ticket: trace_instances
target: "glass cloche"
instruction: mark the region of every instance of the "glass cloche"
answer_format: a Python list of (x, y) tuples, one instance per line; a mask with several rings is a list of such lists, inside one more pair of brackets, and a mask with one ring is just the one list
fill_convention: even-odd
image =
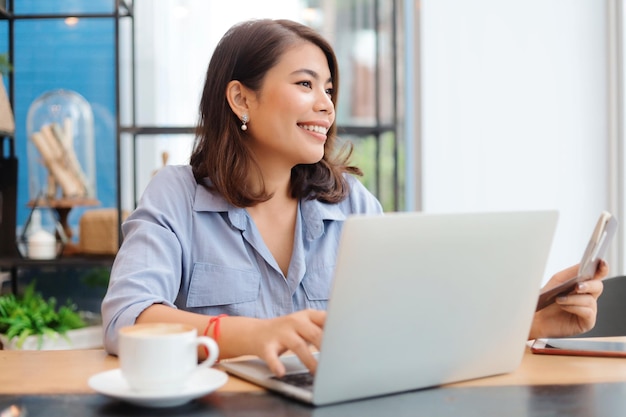
[[(68, 223), (68, 215), (72, 208), (79, 206), (95, 206), (100, 204), (96, 197), (96, 183), (94, 137), (94, 118), (91, 106), (86, 99), (74, 91), (58, 89), (43, 94), (32, 103), (27, 115), (29, 195), (30, 195), (29, 207), (47, 207), (56, 211), (67, 238), (70, 242), (74, 233)], [(64, 249), (64, 253), (74, 252), (73, 246), (68, 243)]]
[(36, 99), (30, 107), (27, 116), (29, 189), (30, 199), (35, 200), (44, 194), (48, 200), (69, 199), (90, 199), (96, 197), (96, 189), (93, 112), (87, 100), (74, 91), (60, 89), (47, 92)]

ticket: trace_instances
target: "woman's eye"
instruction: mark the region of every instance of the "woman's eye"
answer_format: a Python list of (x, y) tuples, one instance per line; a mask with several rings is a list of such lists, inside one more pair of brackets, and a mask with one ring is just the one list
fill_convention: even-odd
[(301, 81), (299, 82), (298, 83), (298, 84), (308, 88), (312, 88), (312, 83), (309, 81)]
[(325, 91), (327, 95), (332, 96), (332, 95), (334, 91), (334, 89), (333, 88), (329, 88), (325, 90)]

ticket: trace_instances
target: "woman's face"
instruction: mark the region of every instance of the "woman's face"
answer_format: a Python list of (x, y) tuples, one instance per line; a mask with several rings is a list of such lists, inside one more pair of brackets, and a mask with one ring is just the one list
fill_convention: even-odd
[(334, 106), (331, 100), (332, 84), (331, 75), (327, 60), (322, 50), (312, 43), (304, 41), (296, 44), (285, 52), (274, 67), (266, 73), (260, 92), (249, 102), (249, 116), (248, 133), (250, 137), (249, 145), (261, 164), (290, 169), (297, 164), (310, 164), (318, 162), (324, 156), (324, 146), (327, 137), (326, 133), (335, 120)]

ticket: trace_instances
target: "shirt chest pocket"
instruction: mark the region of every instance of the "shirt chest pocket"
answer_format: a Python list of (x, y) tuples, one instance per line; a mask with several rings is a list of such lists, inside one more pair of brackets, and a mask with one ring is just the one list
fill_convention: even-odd
[(216, 313), (222, 313), (236, 315), (254, 316), (259, 295), (261, 276), (256, 270), (245, 270), (227, 267), (219, 265), (203, 263), (195, 263), (190, 283), (187, 301), (187, 308), (209, 308)]
[(333, 273), (334, 267), (323, 267), (309, 272), (302, 282), (302, 286), (306, 297), (307, 307), (317, 309), (326, 309), (327, 303), (331, 292)]

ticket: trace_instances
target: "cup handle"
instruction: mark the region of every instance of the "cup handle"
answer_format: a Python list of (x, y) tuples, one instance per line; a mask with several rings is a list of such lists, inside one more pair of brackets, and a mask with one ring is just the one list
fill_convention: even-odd
[(199, 336), (196, 340), (197, 345), (202, 345), (206, 347), (208, 351), (208, 356), (202, 363), (198, 364), (198, 368), (202, 368), (206, 367), (207, 368), (213, 365), (217, 360), (219, 356), (219, 348), (216, 342), (211, 338), (207, 336)]

